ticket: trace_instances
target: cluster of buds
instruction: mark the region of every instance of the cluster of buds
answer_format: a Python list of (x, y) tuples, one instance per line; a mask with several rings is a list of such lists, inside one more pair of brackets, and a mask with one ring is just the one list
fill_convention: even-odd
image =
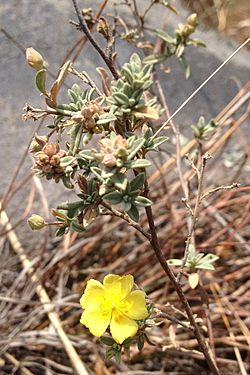
[(71, 119), (76, 123), (81, 124), (83, 124), (83, 126), (88, 132), (95, 133), (99, 133), (103, 130), (97, 124), (96, 122), (101, 114), (105, 112), (104, 111), (100, 105), (94, 100), (89, 102), (82, 108), (82, 109), (74, 114)]
[(122, 137), (121, 135), (118, 135), (112, 139), (103, 139), (99, 141), (100, 147), (100, 152), (95, 154), (95, 158), (100, 162), (107, 167), (111, 168), (117, 166), (117, 167), (121, 167), (122, 166), (124, 161), (126, 161), (128, 153), (128, 147), (127, 140)]
[(34, 154), (35, 162), (34, 170), (39, 173), (46, 176), (48, 180), (52, 178), (56, 181), (54, 182), (59, 182), (60, 178), (64, 175), (64, 168), (60, 166), (60, 159), (66, 156), (66, 151), (60, 149), (59, 144), (53, 143), (46, 143), (42, 148), (42, 149)]
[(138, 30), (136, 29), (131, 29), (127, 31), (122, 33), (121, 34), (120, 36), (122, 40), (126, 40), (128, 42), (135, 42), (139, 37)]
[(195, 30), (198, 24), (197, 19), (197, 15), (196, 13), (192, 13), (187, 19), (187, 24), (183, 25), (184, 24), (179, 24), (176, 33), (185, 39), (187, 39)]
[(93, 26), (96, 22), (93, 12), (92, 8), (83, 8), (81, 12), (89, 28), (93, 27)]

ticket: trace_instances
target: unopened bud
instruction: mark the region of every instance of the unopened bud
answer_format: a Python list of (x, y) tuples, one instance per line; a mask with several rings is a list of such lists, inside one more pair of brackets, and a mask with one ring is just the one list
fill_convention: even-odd
[(43, 228), (46, 224), (44, 220), (40, 215), (34, 214), (30, 217), (29, 217), (27, 221), (29, 225), (32, 230), (39, 230)]
[(58, 144), (56, 143), (47, 143), (43, 148), (43, 152), (50, 157), (51, 157), (57, 153), (59, 152), (60, 148)]
[(29, 65), (37, 71), (43, 69), (45, 66), (46, 65), (44, 60), (41, 54), (33, 48), (31, 47), (26, 49), (26, 60)]
[(194, 28), (198, 25), (197, 18), (197, 14), (195, 13), (191, 14), (187, 19), (188, 26), (189, 25), (194, 27)]

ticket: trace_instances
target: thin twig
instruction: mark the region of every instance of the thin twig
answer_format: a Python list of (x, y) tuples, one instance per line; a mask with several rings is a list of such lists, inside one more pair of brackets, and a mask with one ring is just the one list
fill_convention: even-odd
[(240, 184), (236, 183), (232, 183), (231, 185), (225, 186), (222, 185), (212, 189), (206, 192), (202, 195), (200, 199), (203, 200), (205, 198), (206, 198), (212, 194), (218, 191), (223, 190), (230, 190), (236, 188), (240, 186)]
[(172, 316), (166, 313), (162, 312), (161, 312), (151, 318), (155, 319), (159, 319), (161, 318), (166, 319), (176, 324), (178, 324), (182, 326), (184, 328), (192, 331), (195, 329), (191, 326), (189, 326), (185, 323), (184, 323), (175, 317)]
[(197, 193), (195, 201), (195, 206), (194, 208), (192, 217), (190, 230), (187, 237), (185, 249), (184, 256), (180, 270), (177, 276), (177, 282), (181, 282), (181, 277), (188, 258), (190, 243), (191, 245), (192, 236), (194, 235), (197, 222), (198, 216), (199, 207), (201, 202), (202, 189), (202, 185), (204, 174), (206, 162), (207, 159), (211, 157), (210, 154), (206, 154), (202, 157), (200, 170), (196, 167), (194, 166), (192, 167), (196, 170), (198, 182), (198, 186)]
[(115, 216), (121, 218), (126, 221), (129, 225), (133, 227), (141, 233), (142, 233), (144, 237), (146, 237), (150, 242), (151, 240), (151, 236), (149, 233), (142, 229), (140, 225), (139, 225), (128, 217), (127, 215), (115, 209), (108, 204), (104, 202), (102, 202), (102, 205), (106, 208)]
[(79, 22), (79, 27), (83, 32), (86, 36), (90, 42), (100, 55), (103, 59), (111, 72), (115, 79), (119, 79), (119, 75), (116, 70), (113, 64), (113, 61), (107, 56), (106, 55), (103, 50), (96, 41), (93, 37), (88, 27), (84, 18), (81, 14), (78, 6), (76, 0), (72, 0)]

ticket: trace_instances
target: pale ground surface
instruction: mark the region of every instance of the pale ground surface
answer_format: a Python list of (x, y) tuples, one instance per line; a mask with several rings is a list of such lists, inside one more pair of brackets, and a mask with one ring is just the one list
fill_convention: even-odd
[[(27, 102), (35, 106), (40, 104), (41, 100), (34, 84), (34, 71), (26, 66), (23, 53), (4, 34), (0, 32), (0, 103), (1, 109), (0, 116), (1, 122), (0, 155), (1, 160), (0, 175), (1, 180), (0, 193), (4, 191), (10, 179), (17, 164), (26, 148), (27, 143), (36, 126), (33, 122), (23, 123), (21, 118), (23, 105)], [(2, 0), (0, 7), (0, 25), (19, 43), (25, 48), (31, 46), (39, 50), (49, 63), (49, 69), (55, 73), (63, 60), (68, 49), (79, 39), (80, 35), (68, 21), (75, 18), (70, 0), (45, 0), (41, 1), (33, 0)], [(191, 64), (193, 73), (189, 81), (184, 80), (181, 68), (178, 63), (172, 63), (173, 73), (169, 75), (162, 74), (161, 78), (167, 97), (171, 113), (201, 84), (214, 69), (238, 47), (214, 33), (200, 30), (196, 36), (207, 43), (208, 49), (198, 49), (192, 48), (187, 55), (188, 59)], [(181, 128), (187, 127), (198, 119), (200, 115), (205, 115), (207, 119), (214, 117), (234, 96), (240, 87), (249, 80), (249, 69), (250, 53), (244, 50), (239, 53), (202, 91), (181, 113), (176, 119)], [(93, 78), (96, 65), (103, 65), (96, 53), (89, 45), (79, 57), (76, 67), (87, 71)], [(26, 207), (28, 190), (24, 189), (13, 199), (9, 212), (14, 223)], [(46, 195), (50, 206), (67, 198), (60, 185), (45, 182)], [(162, 7), (157, 7), (150, 17), (150, 21), (153, 26), (160, 27), (163, 23), (167, 26), (176, 25), (176, 17), (172, 15), (168, 18), (162, 19)], [(119, 46), (120, 56), (120, 61), (126, 61), (132, 51), (127, 44)], [(91, 5), (95, 10), (102, 1), (85, 1), (79, 1), (80, 5), (86, 8)], [(19, 176), (27, 175), (31, 162), (28, 156)], [(27, 227), (25, 223), (18, 229), (22, 239), (26, 242)], [(41, 205), (38, 197), (35, 211), (41, 212)], [(186, 12), (182, 11), (182, 17)]]

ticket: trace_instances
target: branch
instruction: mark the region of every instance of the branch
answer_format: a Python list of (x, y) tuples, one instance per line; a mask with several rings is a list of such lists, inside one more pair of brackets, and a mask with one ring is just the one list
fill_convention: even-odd
[(103, 202), (102, 201), (102, 205), (110, 211), (113, 215), (122, 219), (126, 221), (129, 225), (133, 227), (141, 233), (145, 237), (149, 240), (147, 241), (151, 241), (151, 236), (149, 233), (142, 229), (140, 225), (139, 225), (128, 217), (127, 215), (115, 209), (108, 204)]
[[(145, 208), (149, 225), (152, 238), (150, 242), (157, 258), (163, 269), (166, 274), (171, 282), (184, 308), (190, 322), (194, 329), (195, 336), (204, 355), (211, 370), (214, 375), (220, 375), (219, 370), (214, 360), (213, 355), (210, 348), (207, 344), (204, 338), (198, 325), (195, 320), (192, 310), (180, 284), (177, 281), (171, 269), (168, 265), (166, 261), (165, 257), (161, 250), (155, 226), (151, 207), (147, 207)], [(148, 193), (148, 186), (146, 180), (145, 187), (146, 187), (145, 192)]]
[(211, 158), (211, 154), (207, 153), (202, 157), (200, 169), (198, 169), (195, 165), (191, 165), (194, 170), (196, 171), (198, 180), (198, 189), (196, 198), (195, 202), (195, 206), (193, 212), (191, 224), (186, 242), (184, 257), (182, 263), (181, 268), (177, 276), (177, 282), (180, 282), (184, 267), (185, 267), (188, 258), (189, 250), (189, 249), (193, 235), (194, 235), (197, 222), (198, 218), (199, 207), (201, 202), (202, 190), (202, 186), (205, 168), (206, 162), (207, 159)]
[(72, 0), (79, 22), (79, 25), (77, 25), (78, 28), (83, 31), (83, 32), (86, 36), (90, 42), (100, 55), (103, 59), (111, 72), (113, 76), (116, 80), (120, 78), (115, 68), (111, 59), (105, 54), (103, 50), (96, 41), (93, 37), (90, 31), (84, 18), (81, 14), (78, 6), (76, 0)]

